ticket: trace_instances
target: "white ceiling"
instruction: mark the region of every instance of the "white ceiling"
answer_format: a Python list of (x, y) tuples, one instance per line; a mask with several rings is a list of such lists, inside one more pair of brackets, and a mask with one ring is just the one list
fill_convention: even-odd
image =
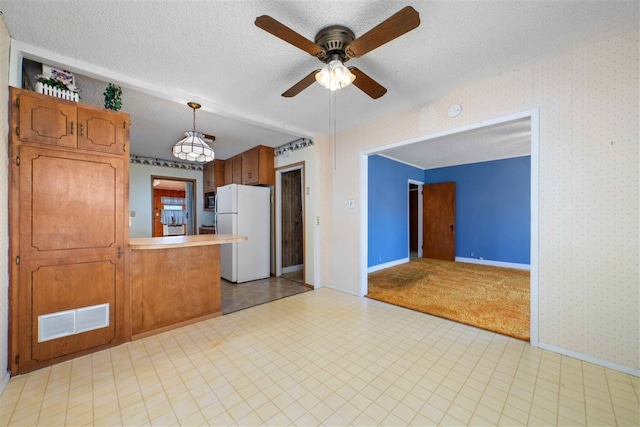
[[(350, 27), (357, 37), (409, 4), (420, 13), (420, 27), (351, 62), (389, 90), (384, 96), (374, 101), (354, 86), (335, 92), (336, 129), (345, 129), (397, 111), (425, 105), (452, 91), (584, 45), (638, 28), (639, 0), (439, 1), (295, 1), (161, 0), (156, 1), (72, 0), (63, 1), (0, 0), (0, 10), (16, 47), (28, 58), (75, 72), (83, 102), (102, 105), (105, 81), (123, 86), (123, 109), (131, 115), (131, 154), (171, 160), (171, 147), (192, 125), (192, 111), (185, 102), (196, 101), (204, 105), (197, 115), (197, 131), (217, 136), (213, 146), (217, 158), (226, 159), (257, 144), (277, 146), (301, 137), (332, 133), (331, 92), (314, 83), (294, 98), (284, 98), (279, 95), (321, 64), (317, 59), (256, 27), (253, 20), (266, 13), (311, 40), (325, 26), (338, 23)], [(440, 141), (449, 150), (440, 163), (452, 161), (455, 143)], [(385, 154), (398, 156), (407, 150), (400, 148)], [(497, 145), (514, 148), (502, 138)], [(491, 128), (503, 134), (507, 126)], [(427, 156), (433, 168), (433, 153)], [(487, 142), (481, 150), (491, 150)], [(414, 162), (421, 163), (413, 151)], [(416, 151), (425, 154), (426, 146)], [(485, 132), (483, 140), (491, 139)]]

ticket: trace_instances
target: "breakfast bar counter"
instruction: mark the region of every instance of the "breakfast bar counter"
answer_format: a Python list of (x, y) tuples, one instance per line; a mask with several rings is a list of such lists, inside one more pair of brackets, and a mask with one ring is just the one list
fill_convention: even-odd
[(131, 331), (131, 339), (138, 339), (168, 330), (221, 315), (220, 288), (220, 254), (219, 245), (247, 240), (247, 237), (231, 235), (196, 235), (192, 236), (177, 236), (130, 239)]

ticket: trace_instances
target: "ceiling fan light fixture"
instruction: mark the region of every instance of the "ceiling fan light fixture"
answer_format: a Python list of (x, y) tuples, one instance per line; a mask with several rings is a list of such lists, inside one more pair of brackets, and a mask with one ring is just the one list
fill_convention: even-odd
[(324, 87), (332, 91), (346, 87), (352, 83), (355, 79), (355, 75), (338, 59), (334, 59), (328, 63), (315, 75), (316, 81)]
[(195, 111), (201, 107), (200, 103), (190, 102), (188, 104), (193, 110), (193, 130), (185, 132), (185, 138), (177, 142), (173, 147), (172, 152), (175, 157), (184, 160), (195, 162), (211, 162), (214, 158), (214, 152), (210, 146), (204, 141), (204, 135), (196, 131), (196, 126)]

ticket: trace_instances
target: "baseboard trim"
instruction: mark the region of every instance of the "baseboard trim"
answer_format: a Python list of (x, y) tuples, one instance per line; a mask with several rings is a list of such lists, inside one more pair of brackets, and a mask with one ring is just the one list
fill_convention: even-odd
[(8, 384), (11, 377), (10, 372), (7, 371), (4, 376), (0, 382), (0, 397)]
[(299, 265), (290, 266), (286, 267), (282, 267), (282, 274), (289, 273), (297, 271), (300, 271), (304, 269), (304, 265), (303, 264), (299, 264)]
[(399, 265), (409, 262), (409, 257), (397, 260), (382, 264), (380, 264), (370, 267), (367, 269), (367, 273), (371, 273), (380, 270)]
[(621, 365), (605, 360), (597, 358), (563, 348), (539, 342), (538, 347), (549, 351), (570, 357), (600, 366), (624, 373), (638, 377), (640, 377), (640, 369), (637, 369)]
[(506, 262), (497, 261), (472, 258), (460, 257), (455, 257), (455, 262), (461, 262), (477, 264), (493, 266), (518, 269), (526, 270), (530, 270), (530, 264), (525, 264)]
[(326, 288), (334, 290), (359, 297), (359, 293), (355, 292), (333, 285), (327, 284), (323, 284), (315, 287), (314, 290), (322, 288)]

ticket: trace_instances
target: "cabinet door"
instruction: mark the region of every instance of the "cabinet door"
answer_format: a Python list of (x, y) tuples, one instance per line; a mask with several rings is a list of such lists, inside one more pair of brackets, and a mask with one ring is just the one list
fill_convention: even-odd
[[(13, 218), (20, 261), (13, 272), (12, 296), (16, 296), (17, 308), (12, 315), (12, 373), (22, 373), (103, 348), (124, 342), (124, 269), (126, 253), (127, 164), (124, 158), (27, 146), (19, 146), (20, 166), (16, 165), (19, 184), (19, 218)], [(74, 319), (79, 322), (75, 327), (68, 322)], [(14, 362), (19, 355), (19, 362)]]
[(242, 183), (246, 185), (254, 185), (259, 183), (260, 154), (258, 149), (252, 149), (242, 154)]
[(225, 161), (219, 160), (214, 160), (214, 176), (215, 174), (214, 183), (215, 181), (214, 191), (217, 191), (217, 187), (225, 185)]
[(12, 89), (13, 108), (19, 108), (18, 123), (13, 124), (16, 128), (11, 130), (21, 141), (76, 148), (76, 134), (77, 129), (76, 106), (62, 103), (58, 99), (24, 91), (20, 91)]
[(242, 184), (242, 177), (243, 163), (242, 156), (237, 156), (233, 158), (232, 159), (232, 183), (241, 184)]
[(209, 162), (204, 164), (203, 169), (203, 189), (204, 193), (214, 192), (216, 187), (214, 162)]
[(129, 119), (127, 114), (108, 111), (101, 111), (82, 108), (78, 108), (78, 148), (87, 150), (117, 154), (128, 154), (129, 131), (128, 126)]
[(224, 176), (224, 185), (227, 185), (233, 183), (233, 159), (228, 159), (225, 161)]

